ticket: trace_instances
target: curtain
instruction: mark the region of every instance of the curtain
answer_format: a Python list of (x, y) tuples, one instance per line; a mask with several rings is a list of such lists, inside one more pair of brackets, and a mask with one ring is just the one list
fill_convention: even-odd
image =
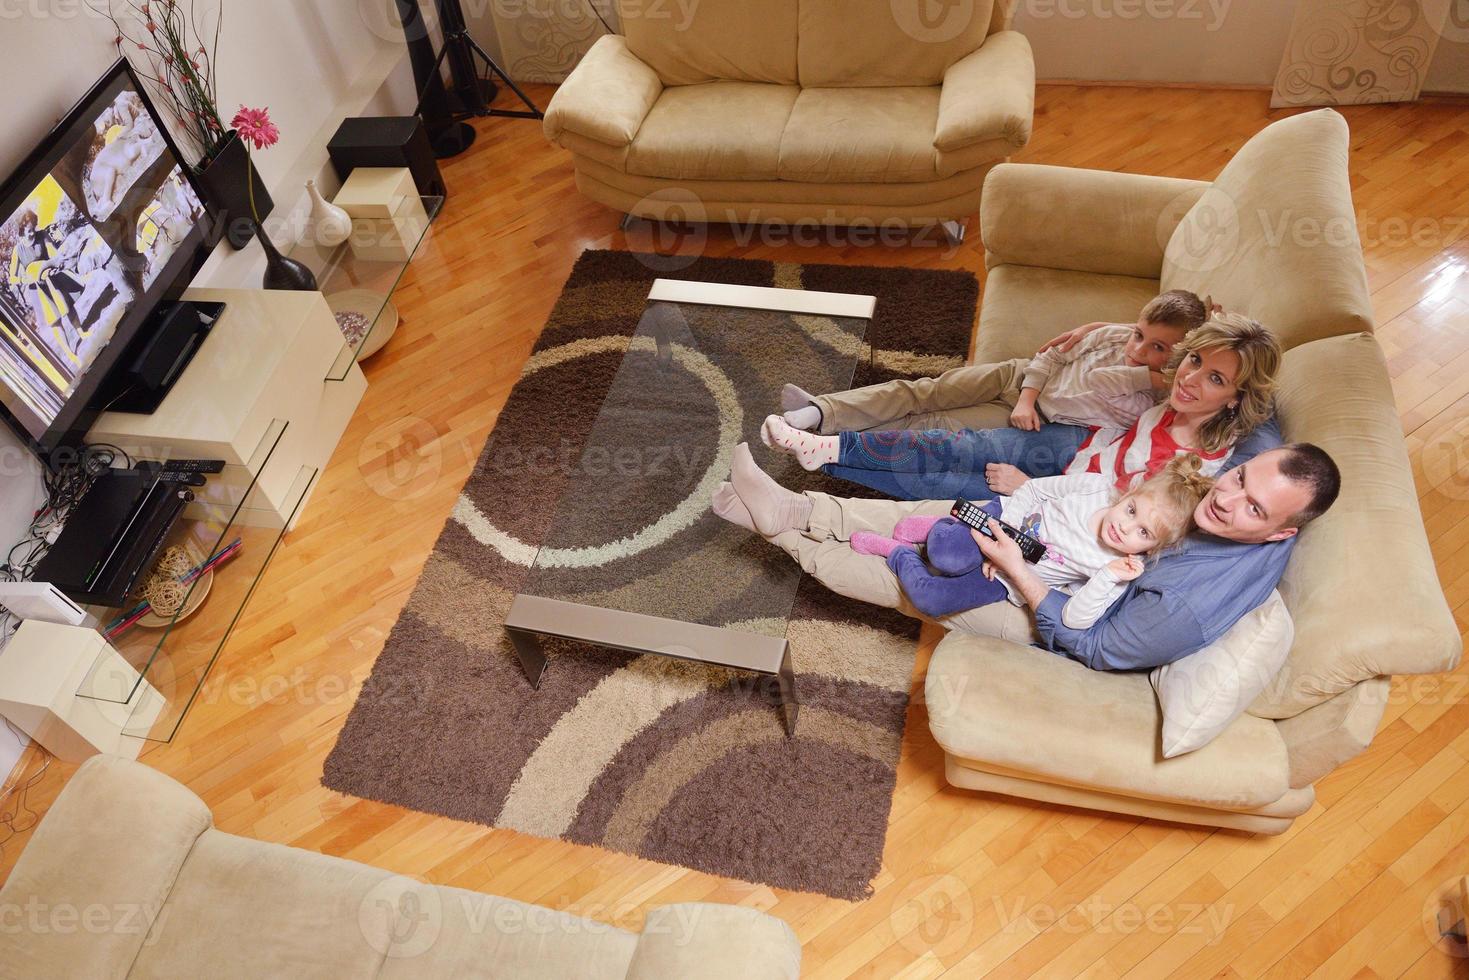
[(1453, 23), (1447, 7), (1461, 0), (1299, 0), (1286, 50), (1274, 84), (1271, 107), (1361, 104), (1416, 100), (1442, 31)]

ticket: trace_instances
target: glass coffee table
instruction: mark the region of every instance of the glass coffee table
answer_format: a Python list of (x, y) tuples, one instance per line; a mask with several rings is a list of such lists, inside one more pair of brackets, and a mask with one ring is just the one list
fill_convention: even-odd
[(505, 627), (528, 681), (537, 688), (548, 661), (540, 639), (548, 637), (694, 661), (757, 674), (782, 713), (787, 733), (794, 732), (799, 707), (786, 629), (801, 576), (801, 567), (758, 537), (711, 512), (710, 495), (728, 477), (733, 447), (746, 440), (763, 468), (784, 485), (798, 484), (805, 474), (792, 457), (767, 450), (759, 440), (759, 426), (778, 406), (782, 383), (819, 393), (849, 388), (859, 359), (870, 356), (864, 337), (876, 300), (871, 296), (658, 279), (576, 461), (562, 461), (564, 488), (527, 577), (507, 613)]

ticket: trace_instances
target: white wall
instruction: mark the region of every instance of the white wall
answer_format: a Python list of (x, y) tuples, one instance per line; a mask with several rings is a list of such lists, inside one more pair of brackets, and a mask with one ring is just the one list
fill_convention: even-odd
[[(1019, 0), (1013, 25), (1026, 34), (1034, 50), (1038, 78), (1043, 80), (1140, 81), (1210, 85), (1272, 86), (1282, 60), (1298, 0), (1023, 0)], [(1469, 92), (1469, 28), (1450, 28), (1440, 43), (1423, 87), (1428, 92)]]

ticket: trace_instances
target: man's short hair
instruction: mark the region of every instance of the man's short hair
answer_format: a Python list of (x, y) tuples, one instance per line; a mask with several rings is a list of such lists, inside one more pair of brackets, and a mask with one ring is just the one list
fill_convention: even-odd
[(1310, 498), (1308, 505), (1294, 515), (1288, 526), (1302, 528), (1328, 510), (1336, 500), (1340, 491), (1341, 477), (1339, 469), (1330, 456), (1322, 448), (1310, 443), (1292, 443), (1279, 447), (1285, 455), (1279, 465), (1279, 472), (1292, 482), (1304, 485), (1309, 490)]
[(1167, 290), (1148, 302), (1142, 310), (1140, 316), (1143, 321), (1190, 331), (1202, 325), (1209, 318), (1209, 311), (1204, 301), (1193, 292), (1181, 289)]

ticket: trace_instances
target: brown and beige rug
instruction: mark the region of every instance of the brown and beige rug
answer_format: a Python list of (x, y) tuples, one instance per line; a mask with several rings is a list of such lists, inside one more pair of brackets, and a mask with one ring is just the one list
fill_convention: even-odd
[[(465, 820), (607, 848), (728, 877), (853, 900), (867, 896), (879, 869), (908, 700), (917, 624), (893, 613), (841, 598), (810, 579), (801, 583), (788, 628), (803, 709), (796, 737), (789, 740), (761, 686), (719, 667), (548, 641), (549, 666), (537, 691), (528, 686), (500, 624), (546, 533), (564, 480), (558, 468), (503, 464), (543, 445), (574, 461), (620, 363), (655, 277), (872, 294), (878, 299), (856, 384), (936, 372), (963, 363), (979, 291), (970, 273), (702, 258), (673, 272), (656, 256), (597, 250), (582, 254), (410, 598), (326, 762), (323, 783), (337, 791)], [(743, 406), (748, 441), (777, 402), (779, 385), (772, 383), (765, 402)], [(824, 476), (808, 474), (806, 488), (835, 489)], [(773, 547), (751, 537), (751, 545), (785, 561)]]

